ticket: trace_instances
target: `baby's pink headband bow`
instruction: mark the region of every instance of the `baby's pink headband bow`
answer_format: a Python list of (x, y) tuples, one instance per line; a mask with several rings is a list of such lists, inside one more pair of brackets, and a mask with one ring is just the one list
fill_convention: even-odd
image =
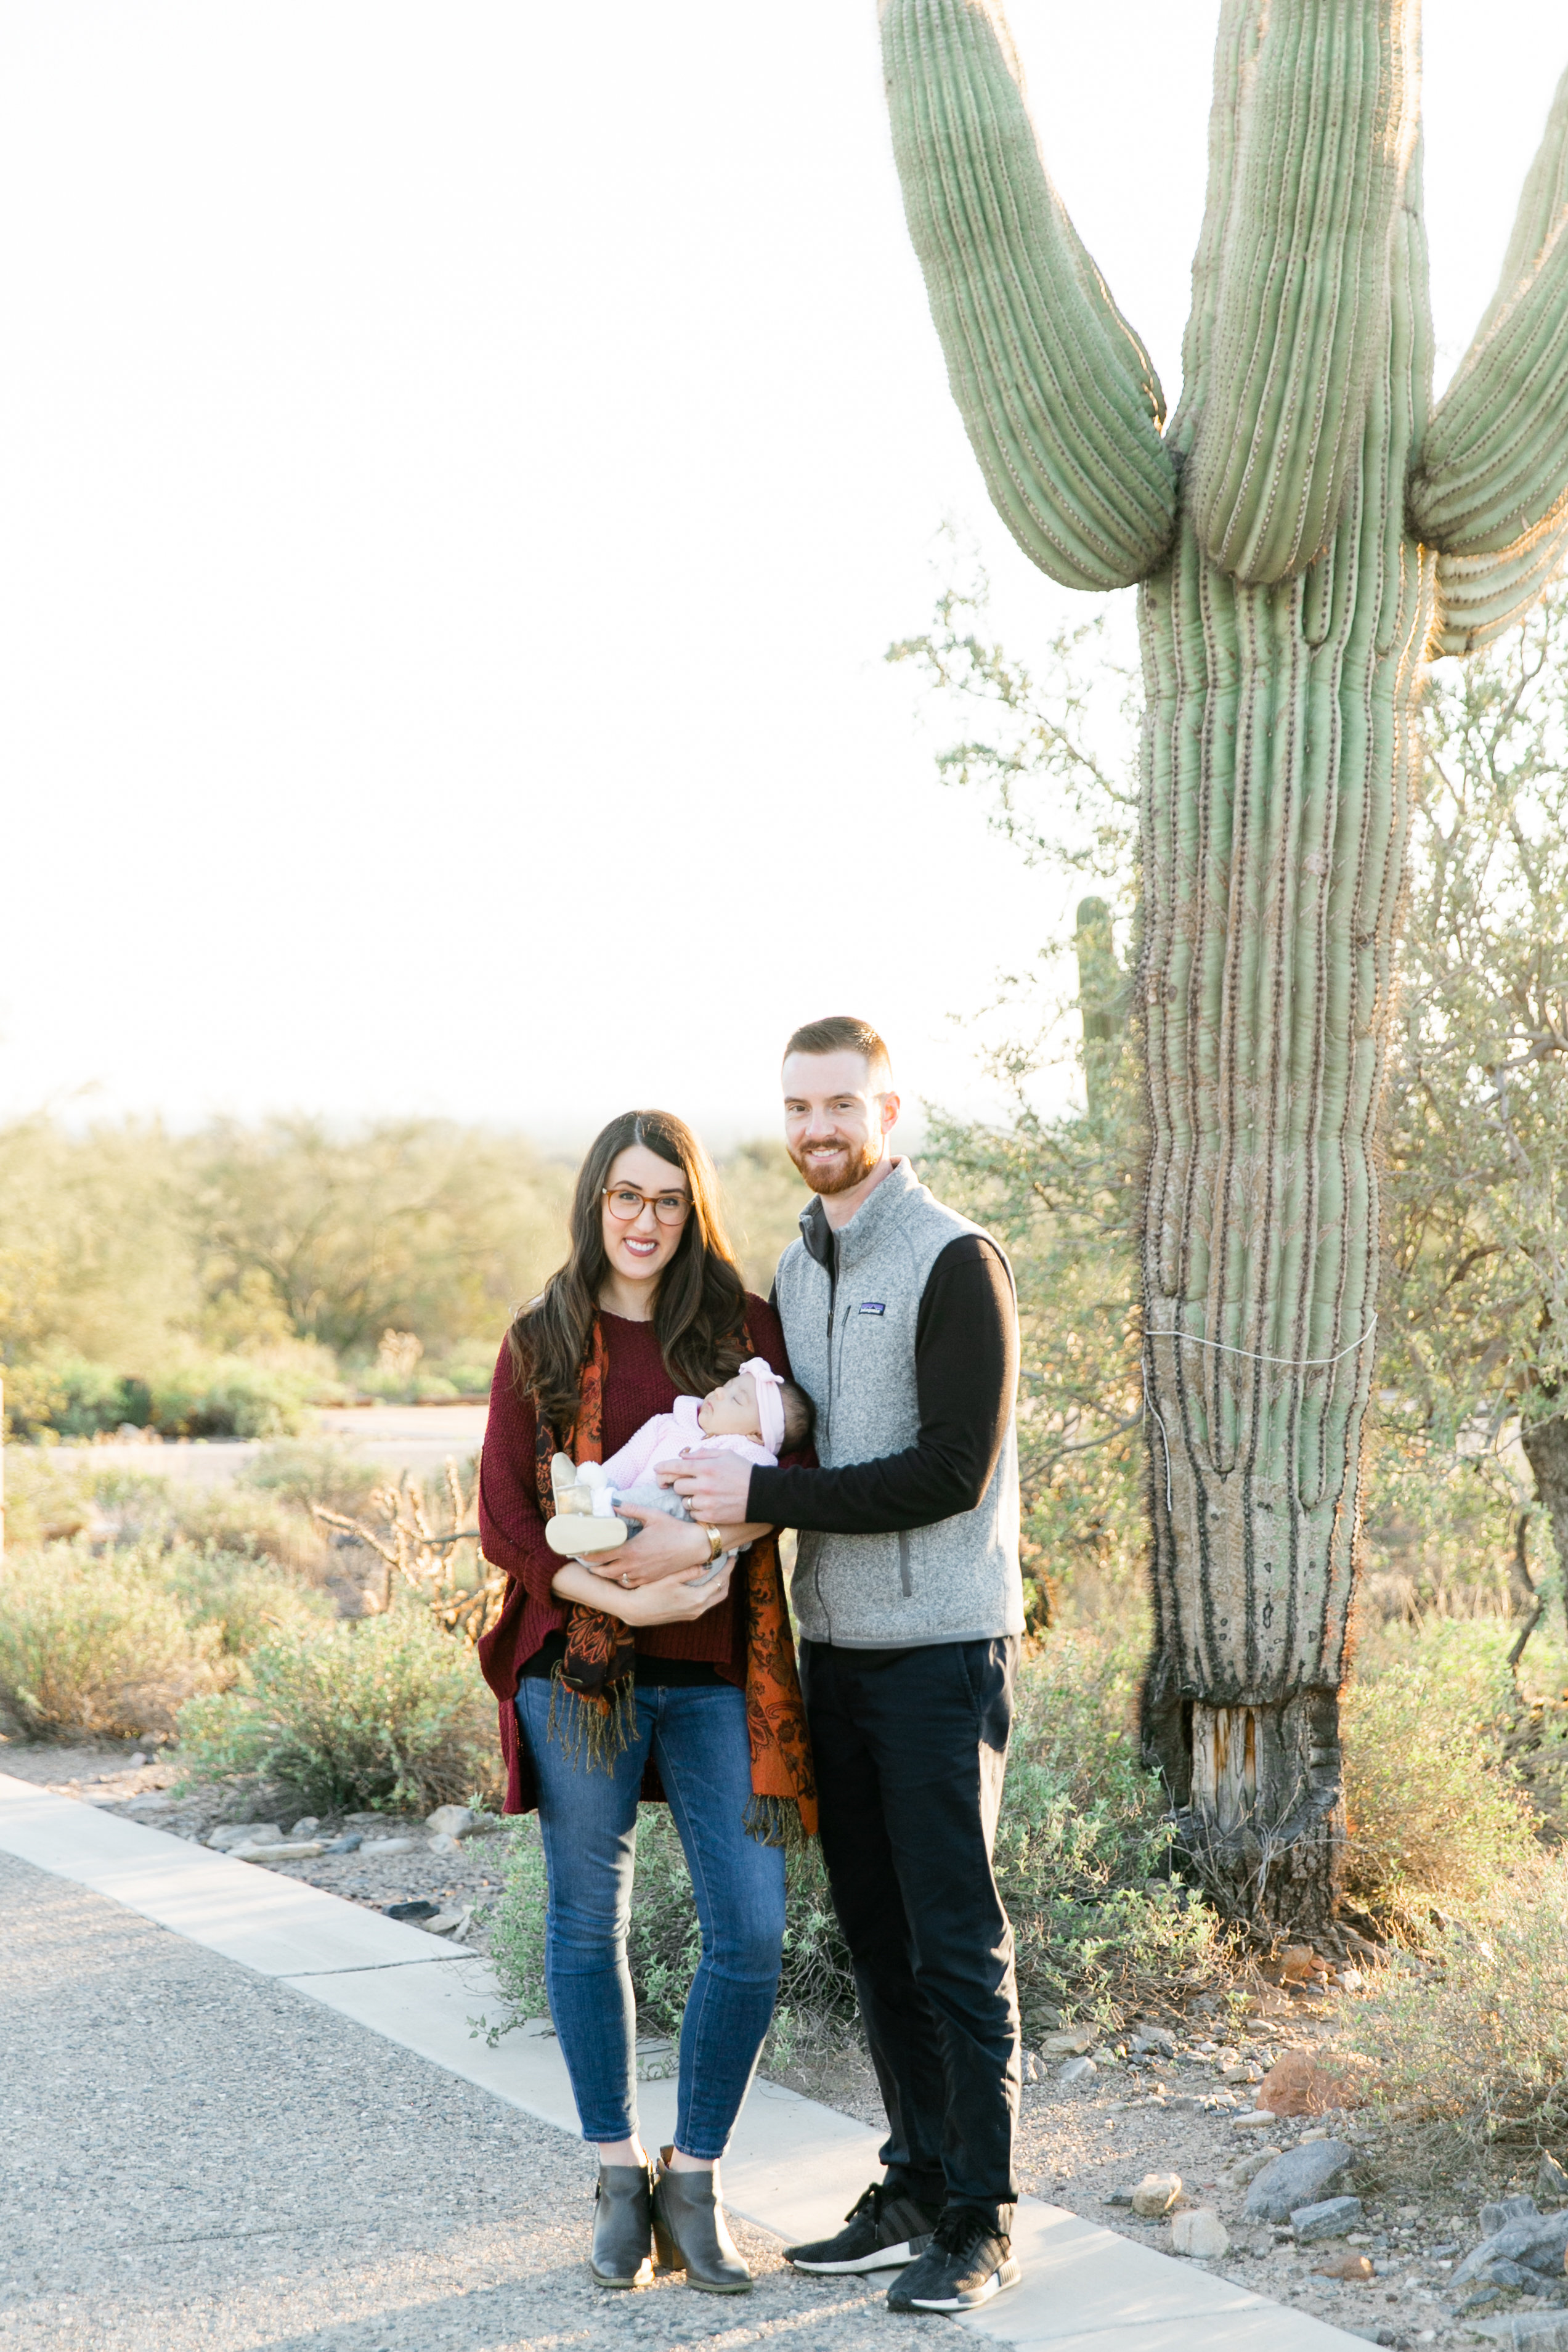
[(783, 1449), (785, 1419), (782, 1393), (782, 1380), (763, 1359), (755, 1358), (743, 1363), (739, 1370), (752, 1378), (757, 1393), (761, 1438), (766, 1449), (776, 1455)]

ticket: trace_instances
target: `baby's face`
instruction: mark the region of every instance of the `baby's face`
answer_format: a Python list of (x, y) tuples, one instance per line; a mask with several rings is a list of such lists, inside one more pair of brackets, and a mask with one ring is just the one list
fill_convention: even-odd
[(760, 1421), (755, 1382), (749, 1374), (740, 1373), (708, 1393), (699, 1407), (697, 1417), (704, 1433), (708, 1435), (735, 1434), (754, 1438), (760, 1437)]

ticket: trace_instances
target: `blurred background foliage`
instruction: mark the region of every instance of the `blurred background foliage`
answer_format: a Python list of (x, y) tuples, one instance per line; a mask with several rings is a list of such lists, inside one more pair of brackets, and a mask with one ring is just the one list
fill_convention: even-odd
[[(8, 1427), (14, 1436), (86, 1438), (130, 1424), (173, 1437), (271, 1437), (297, 1431), (309, 1405), (353, 1401), (430, 1402), (486, 1395), (505, 1325), (562, 1256), (573, 1167), (518, 1137), (423, 1118), (341, 1131), (316, 1119), (278, 1118), (250, 1128), (229, 1120), (183, 1137), (145, 1120), (74, 1128), (40, 1116), (0, 1128), (0, 1341)], [(805, 1195), (780, 1144), (761, 1140), (735, 1150), (722, 1164), (727, 1214), (748, 1278), (765, 1296)]]

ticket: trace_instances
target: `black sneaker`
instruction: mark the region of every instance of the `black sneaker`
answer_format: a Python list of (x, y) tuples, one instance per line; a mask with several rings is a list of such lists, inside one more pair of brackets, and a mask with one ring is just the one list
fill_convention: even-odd
[(906, 2194), (890, 2194), (883, 2184), (872, 2184), (846, 2217), (846, 2226), (832, 2237), (785, 2250), (784, 2260), (804, 2271), (826, 2274), (863, 2273), (914, 2263), (929, 2246), (937, 2216)]
[(964, 2311), (977, 2307), (1021, 2280), (1021, 2265), (1010, 2251), (1010, 2238), (997, 2233), (985, 2215), (960, 2208), (942, 2214), (925, 2252), (890, 2289), (887, 2301), (889, 2310)]

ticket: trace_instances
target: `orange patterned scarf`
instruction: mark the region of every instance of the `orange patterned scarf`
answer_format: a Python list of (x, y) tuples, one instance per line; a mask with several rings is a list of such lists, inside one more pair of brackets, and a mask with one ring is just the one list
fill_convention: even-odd
[[(753, 1796), (747, 1815), (747, 1831), (766, 1843), (790, 1844), (817, 1832), (817, 1807), (814, 1777), (776, 1538), (770, 1533), (744, 1550), (736, 1565), (747, 1624), (746, 1695)], [(554, 1672), (562, 1716), (552, 1695), (549, 1732), (585, 1755), (588, 1763), (605, 1766), (630, 1743), (634, 1714), (634, 1637), (624, 1621), (579, 1602), (568, 1619), (566, 1656)], [(590, 1358), (582, 1371), (577, 1420), (561, 1444), (541, 1415), (537, 1424), (536, 1475), (541, 1514), (554, 1515), (551, 1456), (563, 1450), (577, 1463), (602, 1460), (602, 1407), (608, 1357), (600, 1319), (595, 1317)]]

